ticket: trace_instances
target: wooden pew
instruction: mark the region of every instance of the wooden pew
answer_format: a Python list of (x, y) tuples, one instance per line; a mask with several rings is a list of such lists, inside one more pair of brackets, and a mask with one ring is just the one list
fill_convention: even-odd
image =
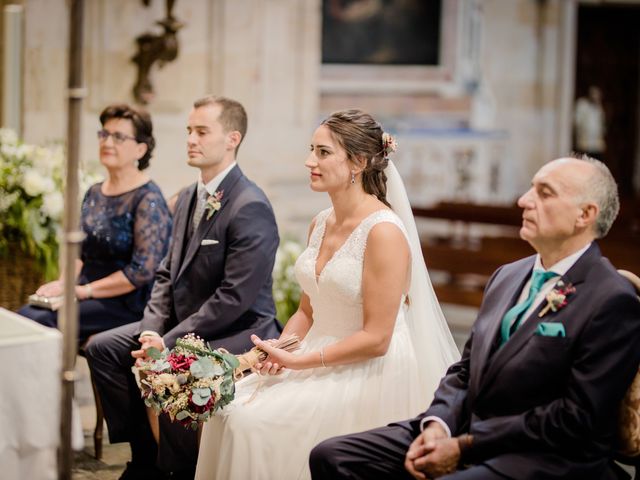
[[(450, 236), (426, 234), (422, 239), (422, 247), (425, 260), (434, 281), (434, 288), (441, 302), (478, 307), (481, 302), (483, 289), (489, 277), (499, 266), (535, 253), (531, 246), (519, 238), (518, 230), (521, 225), (522, 210), (516, 206), (508, 207), (443, 202), (431, 208), (412, 208), (416, 219), (444, 220), (450, 223)], [(603, 252), (617, 268), (640, 273), (640, 209), (637, 201), (627, 201), (622, 204), (621, 212), (608, 236), (598, 242)], [(476, 225), (505, 227), (500, 235), (477, 235), (471, 228)]]

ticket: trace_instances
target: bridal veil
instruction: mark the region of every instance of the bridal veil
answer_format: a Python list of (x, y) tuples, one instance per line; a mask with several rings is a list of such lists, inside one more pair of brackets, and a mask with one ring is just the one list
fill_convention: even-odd
[(411, 272), (411, 284), (409, 292), (409, 306), (405, 313), (417, 359), (419, 371), (425, 373), (420, 376), (422, 388), (430, 402), (442, 376), (450, 365), (459, 359), (460, 355), (438, 301), (429, 277), (422, 251), (416, 225), (404, 185), (399, 173), (391, 160), (385, 170), (387, 177), (387, 199), (395, 213), (400, 217), (406, 229), (412, 257)]

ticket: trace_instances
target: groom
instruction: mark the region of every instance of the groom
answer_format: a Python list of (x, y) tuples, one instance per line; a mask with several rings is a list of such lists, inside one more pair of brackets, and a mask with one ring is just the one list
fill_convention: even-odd
[(279, 237), (272, 208), (262, 190), (245, 177), (236, 163), (236, 154), (247, 130), (247, 116), (242, 104), (228, 98), (209, 96), (195, 102), (188, 120), (188, 164), (201, 170), (199, 181), (183, 190), (176, 203), (171, 246), (157, 273), (154, 286), (142, 321), (96, 335), (87, 346), (87, 357), (103, 405), (111, 443), (129, 441), (133, 457), (121, 479), (159, 479), (162, 471), (172, 471), (172, 478), (193, 478), (198, 452), (196, 433), (169, 422), (165, 416), (160, 417), (159, 447), (153, 438), (140, 394), (130, 371), (135, 358), (145, 358), (147, 348), (154, 347), (161, 349), (174, 347), (177, 339), (191, 332), (207, 340), (212, 348), (223, 347), (234, 353), (240, 353), (253, 347), (250, 337), (253, 333), (262, 338), (278, 338), (279, 326), (275, 318), (271, 276)]
[(311, 452), (310, 462), (313, 479), (362, 478), (444, 478), (448, 480), (537, 479), (621, 479), (612, 460), (618, 407), (637, 370), (640, 359), (640, 304), (631, 286), (601, 254), (594, 240), (605, 236), (619, 211), (617, 187), (608, 169), (599, 161), (586, 157), (557, 159), (545, 165), (535, 174), (530, 190), (517, 201), (524, 211), (520, 236), (534, 247), (538, 254), (501, 267), (490, 279), (476, 320), (460, 361), (450, 367), (427, 411), (413, 419), (366, 432), (328, 439)]

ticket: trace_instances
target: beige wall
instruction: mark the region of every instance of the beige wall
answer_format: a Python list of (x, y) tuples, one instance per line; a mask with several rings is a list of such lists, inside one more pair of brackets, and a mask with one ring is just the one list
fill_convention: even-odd
[(560, 62), (561, 42), (560, 27), (562, 20), (561, 0), (546, 1), (546, 7), (539, 9), (543, 2), (498, 0), (485, 0), (483, 4), (484, 14), (484, 46), (482, 54), (482, 68), (496, 102), (496, 121), (498, 127), (508, 129), (511, 137), (511, 159), (521, 173), (518, 179), (522, 189), (527, 185), (530, 177), (543, 163), (566, 152), (557, 152), (558, 118), (558, 99), (562, 66)]
[[(318, 208), (306, 186), (307, 176), (303, 166), (307, 140), (315, 121), (317, 106), (317, 71), (319, 63), (319, 0), (185, 0), (177, 2), (173, 14), (186, 25), (179, 33), (179, 58), (159, 69), (155, 66), (151, 77), (157, 96), (148, 108), (153, 117), (157, 147), (149, 172), (168, 196), (197, 179), (197, 172), (185, 164), (186, 119), (195, 98), (210, 92), (236, 98), (244, 104), (249, 114), (249, 132), (237, 158), (245, 173), (265, 189), (273, 201), (282, 231), (300, 230), (303, 217), (305, 230), (312, 211)], [(85, 83), (89, 92), (84, 103), (82, 138), (82, 158), (92, 162), (98, 161), (95, 133), (99, 126), (97, 115), (106, 104), (116, 101), (132, 102), (131, 90), (135, 81), (136, 69), (130, 59), (135, 53), (135, 37), (146, 31), (159, 32), (154, 22), (164, 17), (164, 2), (152, 2), (151, 8), (145, 8), (137, 0), (85, 0)], [(66, 134), (66, 66), (68, 39), (67, 1), (61, 0), (26, 0), (26, 29), (25, 138), (31, 142), (64, 139)], [(296, 202), (289, 202), (288, 193), (295, 190)], [(303, 199), (309, 195), (309, 206)]]
[[(148, 108), (153, 117), (158, 146), (150, 172), (168, 196), (195, 179), (197, 173), (185, 164), (185, 121), (194, 98), (209, 92), (231, 96), (245, 103), (250, 121), (247, 139), (240, 150), (239, 161), (246, 173), (263, 187), (272, 200), (282, 231), (302, 236), (313, 213), (329, 203), (324, 196), (309, 192), (304, 165), (308, 140), (322, 112), (363, 103), (376, 115), (401, 117), (419, 112), (439, 118), (473, 119), (474, 98), (469, 96), (461, 83), (470, 71), (484, 80), (484, 94), (493, 99), (494, 115), (482, 127), (508, 131), (507, 154), (513, 165), (515, 192), (525, 188), (532, 172), (545, 161), (560, 153), (556, 151), (558, 131), (558, 86), (561, 72), (562, 0), (549, 0), (543, 12), (537, 9), (541, 3), (530, 0), (446, 0), (445, 5), (456, 5), (445, 32), (457, 41), (453, 54), (457, 61), (450, 80), (422, 91), (373, 90), (367, 100), (334, 89), (330, 94), (321, 89), (320, 42), (320, 0), (182, 0), (176, 3), (174, 15), (186, 25), (179, 33), (180, 57), (151, 73), (157, 97)], [(83, 107), (82, 159), (97, 161), (97, 116), (102, 107), (112, 101), (132, 101), (131, 92), (137, 70), (130, 59), (135, 53), (135, 37), (146, 31), (159, 31), (154, 22), (164, 17), (164, 2), (156, 1), (147, 9), (137, 0), (85, 0), (85, 82), (89, 92)], [(68, 22), (66, 0), (26, 0), (24, 136), (30, 143), (65, 138)], [(478, 59), (467, 58), (461, 48), (465, 41), (480, 45)], [(480, 29), (469, 37), (469, 17), (477, 21)], [(476, 8), (476, 17), (468, 16)]]

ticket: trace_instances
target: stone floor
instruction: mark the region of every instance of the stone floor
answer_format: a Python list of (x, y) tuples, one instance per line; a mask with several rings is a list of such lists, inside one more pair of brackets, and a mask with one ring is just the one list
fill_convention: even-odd
[(124, 469), (126, 463), (130, 457), (130, 452), (128, 444), (109, 444), (105, 425), (105, 438), (103, 442), (103, 458), (99, 461), (94, 458), (93, 432), (95, 424), (95, 406), (91, 386), (88, 367), (84, 358), (79, 357), (76, 369), (78, 374), (78, 381), (76, 385), (76, 399), (80, 408), (80, 414), (82, 422), (82, 428), (84, 435), (84, 449), (74, 453), (74, 463), (72, 476), (73, 480), (117, 480)]
[[(75, 480), (117, 480), (120, 476), (129, 457), (129, 451), (128, 446), (124, 444), (118, 445), (105, 445), (103, 457), (101, 461), (96, 460), (93, 456), (93, 447), (75, 453), (74, 460), (74, 466), (72, 472), (72, 478)], [(87, 437), (87, 442), (90, 438), (91, 437)]]

